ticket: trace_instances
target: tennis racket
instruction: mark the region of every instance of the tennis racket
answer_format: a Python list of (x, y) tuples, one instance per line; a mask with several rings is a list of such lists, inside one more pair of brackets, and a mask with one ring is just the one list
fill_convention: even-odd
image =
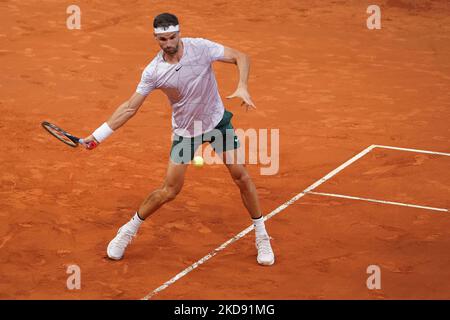
[[(41, 124), (44, 129), (56, 138), (67, 145), (71, 147), (76, 147), (81, 143), (83, 143), (83, 139), (77, 137), (65, 131), (56, 125), (46, 121), (45, 121), (41, 123)], [(88, 149), (92, 149), (96, 147), (97, 143), (94, 141), (92, 141), (88, 143), (87, 147)]]

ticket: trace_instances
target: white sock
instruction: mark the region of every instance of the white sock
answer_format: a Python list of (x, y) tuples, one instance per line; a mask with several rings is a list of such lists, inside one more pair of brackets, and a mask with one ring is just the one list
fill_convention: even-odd
[(140, 226), (144, 221), (139, 217), (137, 211), (135, 214), (127, 224), (130, 229), (136, 234)]
[(268, 236), (267, 231), (266, 231), (263, 217), (261, 216), (260, 218), (256, 219), (252, 219), (255, 229), (255, 233), (257, 237), (262, 236)]

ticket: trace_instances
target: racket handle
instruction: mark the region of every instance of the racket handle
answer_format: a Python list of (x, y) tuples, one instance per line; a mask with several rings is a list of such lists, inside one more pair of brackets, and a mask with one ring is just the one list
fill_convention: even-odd
[[(90, 150), (94, 149), (97, 145), (98, 144), (94, 141), (90, 141), (90, 142), (86, 144), (86, 148)], [(84, 144), (84, 142), (85, 144), (84, 139), (79, 139), (79, 143), (82, 144)]]
[(95, 148), (97, 145), (98, 144), (94, 141), (92, 141), (87, 144), (87, 148), (90, 150)]

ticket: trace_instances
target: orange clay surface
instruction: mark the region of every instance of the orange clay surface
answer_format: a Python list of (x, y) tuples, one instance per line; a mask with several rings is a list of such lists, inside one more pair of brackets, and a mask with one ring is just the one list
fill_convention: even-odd
[[(374, 1), (251, 1), (243, 0), (181, 1), (76, 1), (82, 12), (82, 30), (66, 29), (67, 1), (2, 1), (0, 9), (0, 142), (0, 299), (140, 299), (251, 224), (237, 189), (223, 165), (206, 165), (202, 168), (189, 168), (181, 195), (148, 219), (120, 262), (106, 259), (106, 247), (120, 226), (130, 218), (146, 195), (163, 183), (170, 146), (170, 106), (161, 91), (151, 94), (137, 115), (96, 150), (73, 149), (58, 142), (40, 127), (40, 121), (48, 120), (79, 136), (88, 135), (134, 92), (143, 69), (159, 50), (152, 36), (152, 18), (165, 10), (177, 14), (181, 22), (182, 36), (205, 37), (249, 54), (252, 61), (249, 89), (258, 110), (245, 113), (238, 100), (225, 100), (226, 108), (234, 113), (233, 123), (236, 128), (278, 128), (280, 132), (280, 170), (276, 175), (260, 176), (261, 165), (247, 165), (257, 187), (264, 215), (270, 212), (371, 144), (450, 152), (450, 4), (446, 1), (378, 0), (382, 13), (382, 30), (367, 30), (367, 8)], [(258, 267), (252, 232), (159, 294), (153, 299), (339, 299), (450, 298), (450, 213), (314, 195), (306, 195), (267, 222), (277, 260), (272, 267)], [(317, 191), (450, 209), (450, 157), (376, 149), (315, 190)], [(234, 65), (214, 63), (222, 97), (233, 93), (239, 77)], [(367, 267), (371, 264), (378, 265), (382, 273), (382, 290), (367, 290)], [(66, 289), (66, 268), (74, 263), (81, 268), (81, 290)]]

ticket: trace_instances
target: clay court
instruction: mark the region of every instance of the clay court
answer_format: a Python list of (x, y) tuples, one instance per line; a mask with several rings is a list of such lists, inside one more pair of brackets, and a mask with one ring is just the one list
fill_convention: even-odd
[[(447, 0), (435, 1), (382, 0), (378, 1), (198, 1), (119, 1), (77, 0), (82, 13), (81, 30), (66, 29), (68, 3), (54, 0), (5, 1), (1, 1), (0, 62), (1, 151), (0, 156), (0, 299), (450, 299), (450, 4)], [(86, 136), (107, 119), (116, 108), (133, 94), (143, 69), (160, 49), (152, 37), (152, 18), (160, 12), (172, 12), (180, 18), (182, 37), (203, 37), (247, 53), (253, 61), (248, 88), (258, 110), (246, 112), (238, 100), (224, 100), (225, 107), (234, 113), (234, 128), (280, 129), (279, 172), (274, 175), (260, 175), (260, 164), (247, 166), (257, 187), (276, 256), (276, 264), (263, 268), (256, 263), (253, 231), (218, 251), (214, 251), (252, 224), (225, 166), (216, 164), (189, 168), (181, 194), (148, 219), (120, 262), (106, 258), (106, 247), (121, 225), (129, 219), (149, 192), (162, 184), (169, 157), (171, 130), (171, 108), (163, 92), (153, 92), (136, 116), (97, 149), (70, 148), (54, 139), (39, 126), (44, 119), (80, 136)], [(233, 92), (239, 77), (234, 65), (215, 63), (214, 67), (222, 98)], [(370, 31), (366, 25), (368, 5), (379, 4), (382, 14), (382, 29)], [(369, 290), (366, 284), (369, 265), (380, 266), (382, 289)], [(66, 286), (70, 264), (81, 268), (81, 290), (69, 290)]]

